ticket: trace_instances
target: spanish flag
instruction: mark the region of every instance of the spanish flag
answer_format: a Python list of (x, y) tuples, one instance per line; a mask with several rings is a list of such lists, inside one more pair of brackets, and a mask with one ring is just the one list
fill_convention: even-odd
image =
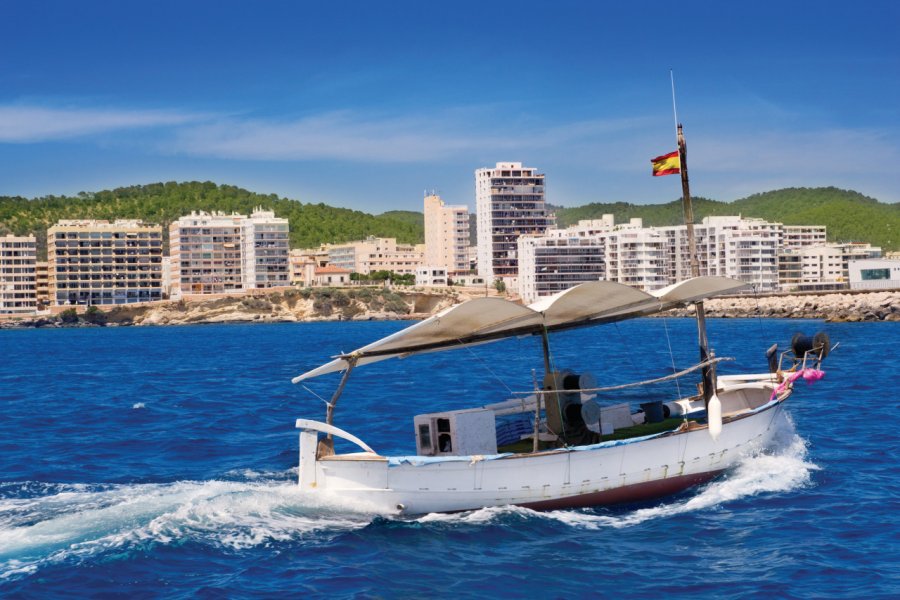
[(661, 176), (681, 173), (680, 172), (680, 160), (678, 150), (670, 153), (651, 159), (652, 169), (652, 176)]

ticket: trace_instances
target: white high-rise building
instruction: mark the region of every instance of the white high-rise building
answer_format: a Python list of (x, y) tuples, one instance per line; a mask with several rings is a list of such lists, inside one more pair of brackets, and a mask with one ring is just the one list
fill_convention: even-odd
[(499, 279), (506, 280), (508, 287), (516, 288), (519, 274), (518, 249), (518, 239), (522, 234), (543, 235), (553, 223), (553, 216), (548, 214), (545, 202), (545, 188), (544, 175), (529, 167), (524, 167), (518, 162), (497, 163), (494, 168), (482, 168), (475, 171), (478, 262), (478, 274), (489, 282)]
[(584, 282), (606, 279), (605, 247), (606, 237), (594, 236), (587, 237), (574, 234), (568, 230), (557, 230), (553, 229), (541, 236), (523, 235), (518, 238), (520, 276), (519, 281), (519, 293), (524, 303), (529, 304), (544, 296), (549, 296)]
[(424, 198), (425, 265), (434, 268), (444, 268), (448, 273), (469, 271), (467, 252), (469, 243), (469, 219), (467, 206), (453, 205), (446, 205), (439, 196), (432, 194)]
[(289, 220), (282, 218), (277, 218), (273, 211), (265, 211), (259, 208), (251, 213), (250, 217), (243, 221), (243, 284), (245, 289), (258, 289), (290, 285), (289, 246)]
[(287, 219), (276, 218), (273, 212), (258, 209), (249, 216), (233, 214), (194, 212), (175, 221), (170, 226), (170, 248), (172, 280), (172, 297), (177, 299), (186, 294), (221, 294), (253, 289), (290, 285), (289, 248), (289, 225)]
[(23, 314), (34, 313), (37, 308), (36, 252), (36, 238), (32, 236), (15, 236), (10, 234), (0, 238), (0, 314)]

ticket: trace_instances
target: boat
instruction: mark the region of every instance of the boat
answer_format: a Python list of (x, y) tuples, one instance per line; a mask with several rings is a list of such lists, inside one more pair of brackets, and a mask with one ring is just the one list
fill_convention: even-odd
[[(498, 297), (481, 297), (464, 302), (295, 377), (294, 384), (337, 371), (344, 372), (327, 406), (325, 421), (299, 418), (299, 489), (306, 494), (343, 500), (386, 514), (415, 515), (514, 505), (536, 510), (568, 509), (644, 501), (677, 493), (715, 478), (750, 455), (765, 451), (787, 424), (784, 406), (798, 380), (815, 381), (824, 375), (820, 365), (832, 348), (826, 334), (794, 336), (790, 349), (779, 354), (777, 344), (766, 350), (766, 372), (717, 376), (715, 367), (728, 357), (717, 357), (707, 346), (703, 300), (738, 291), (747, 284), (722, 276), (699, 276), (696, 260), (692, 260), (693, 277), (659, 290), (645, 291), (612, 281), (589, 281), (526, 306)], [(543, 353), (543, 377), (532, 389), (463, 409), (416, 415), (411, 420), (417, 454), (385, 457), (356, 436), (334, 425), (335, 408), (354, 369), (387, 360), (484, 344), (521, 336), (539, 336)], [(550, 334), (568, 329), (597, 326), (652, 315), (690, 304), (696, 308), (700, 362), (686, 369), (653, 379), (602, 387), (590, 373), (578, 373), (555, 366), (550, 349)], [(687, 376), (695, 371), (701, 375), (697, 393), (650, 399), (636, 407), (620, 400), (600, 403), (598, 393), (609, 399), (618, 390)], [(688, 191), (684, 185), (691, 257), (695, 259)], [(346, 439), (356, 451), (335, 453), (334, 438)], [(686, 184), (686, 157), (679, 125), (682, 178)]]

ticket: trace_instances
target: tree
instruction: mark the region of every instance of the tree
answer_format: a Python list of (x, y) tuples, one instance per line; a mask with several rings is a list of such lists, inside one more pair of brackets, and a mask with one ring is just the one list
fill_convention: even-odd
[(67, 324), (73, 324), (78, 322), (78, 317), (76, 309), (70, 308), (63, 311), (59, 314), (59, 318), (62, 323)]

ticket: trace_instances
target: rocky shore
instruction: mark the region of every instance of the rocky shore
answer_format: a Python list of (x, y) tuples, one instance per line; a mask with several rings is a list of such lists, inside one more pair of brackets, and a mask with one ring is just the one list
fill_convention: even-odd
[[(152, 305), (116, 307), (108, 311), (94, 309), (76, 315), (74, 310), (53, 316), (0, 320), (0, 328), (173, 325), (220, 323), (273, 322), (297, 322), (355, 320), (423, 319), (452, 305), (483, 294), (484, 290), (461, 290), (457, 288), (399, 291), (380, 288), (321, 288), (317, 289), (291, 289), (249, 296), (240, 296), (203, 300), (157, 303)], [(759, 296), (731, 296), (705, 301), (706, 315), (710, 318), (775, 318), (820, 319), (831, 322), (900, 321), (900, 290), (852, 291), (825, 293), (785, 294)], [(689, 307), (667, 312), (669, 316), (692, 317), (695, 311)]]
[[(786, 294), (755, 296), (748, 295), (717, 298), (704, 302), (707, 317), (716, 318), (736, 318), (749, 317), (772, 318), (819, 319), (831, 322), (889, 321), (900, 321), (900, 290), (858, 291), (854, 290), (841, 292)], [(690, 316), (694, 315), (693, 308), (671, 310), (670, 313), (678, 316)]]
[(445, 291), (395, 291), (385, 288), (316, 288), (312, 289), (290, 289), (265, 293), (208, 299), (200, 299), (114, 307), (108, 310), (92, 309), (69, 309), (57, 315), (0, 320), (0, 328), (176, 325), (228, 323), (314, 322), (319, 321), (421, 319), (472, 297), (467, 291), (449, 288)]

